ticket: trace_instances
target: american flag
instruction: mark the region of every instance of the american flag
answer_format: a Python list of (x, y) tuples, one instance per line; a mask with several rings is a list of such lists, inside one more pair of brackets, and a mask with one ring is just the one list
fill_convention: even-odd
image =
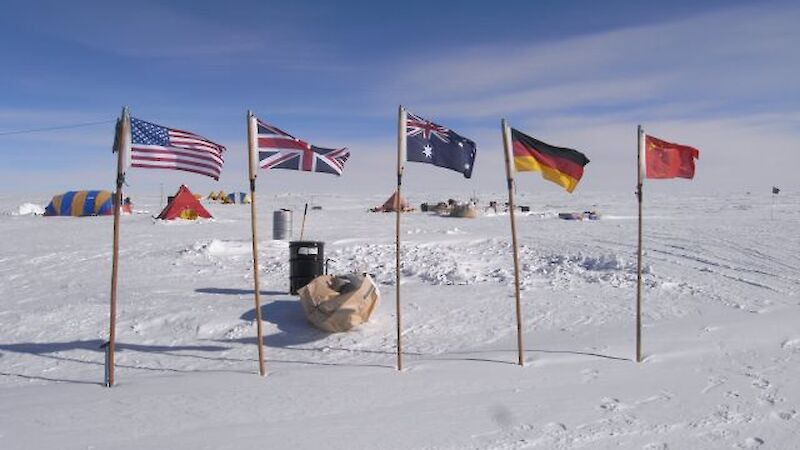
[(335, 149), (320, 148), (312, 145), (260, 120), (257, 120), (258, 134), (258, 143), (260, 167), (264, 169), (284, 169), (335, 174), (340, 177), (345, 163), (351, 154), (347, 148)]
[(205, 175), (218, 180), (224, 162), (223, 157), (225, 147), (193, 133), (161, 126), (135, 118), (131, 118), (131, 167), (181, 170)]

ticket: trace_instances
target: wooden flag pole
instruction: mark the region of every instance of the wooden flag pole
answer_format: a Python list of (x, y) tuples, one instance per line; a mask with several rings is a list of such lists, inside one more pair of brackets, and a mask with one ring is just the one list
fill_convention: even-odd
[(304, 212), (301, 226), (300, 241), (304, 240), (303, 239), (304, 233), (304, 227), (305, 225), (308, 208), (308, 203), (305, 203), (304, 210)]
[(642, 260), (643, 256), (642, 233), (643, 177), (644, 164), (643, 145), (643, 139), (644, 133), (640, 124), (637, 130), (637, 187), (636, 194), (638, 201), (638, 239), (637, 262), (636, 308), (636, 363), (641, 362), (642, 358), (642, 315), (641, 311), (642, 307), (642, 288), (641, 284), (642, 274)]
[(120, 125), (116, 130), (115, 143), (116, 141), (117, 163), (116, 190), (114, 194), (113, 246), (112, 257), (112, 267), (110, 301), (109, 339), (107, 344), (106, 379), (106, 386), (111, 388), (114, 384), (116, 326), (117, 304), (118, 269), (120, 229), (120, 215), (123, 197), (122, 192), (124, 181), (124, 162), (130, 123), (128, 109), (124, 106)]
[(776, 198), (777, 196), (778, 195), (773, 192), (772, 199), (773, 197), (771, 212), (771, 220), (774, 220), (774, 213), (776, 202)]
[(507, 179), (509, 212), (511, 227), (515, 280), (515, 300), (517, 327), (518, 365), (524, 366), (524, 357), (522, 316), (521, 311), (519, 262), (518, 255), (518, 248), (515, 219), (514, 180), (511, 165), (511, 157), (512, 147), (510, 131), (505, 119), (502, 119), (501, 124), (504, 146), (505, 164)]
[(259, 372), (261, 376), (266, 376), (266, 368), (264, 358), (262, 321), (261, 312), (259, 271), (258, 254), (256, 202), (255, 187), (256, 183), (257, 169), (255, 161), (255, 117), (250, 110), (247, 113), (248, 135), (248, 158), (249, 178), (251, 202), (251, 218), (252, 240), (254, 295), (257, 331), (257, 339), (259, 366)]
[(399, 107), (398, 128), (397, 171), (397, 187), (395, 195), (396, 225), (396, 327), (397, 370), (402, 371), (402, 361), (401, 311), (400, 282), (401, 274), (400, 259), (400, 235), (401, 199), (401, 191), (404, 156), (406, 145), (406, 112), (402, 105)]

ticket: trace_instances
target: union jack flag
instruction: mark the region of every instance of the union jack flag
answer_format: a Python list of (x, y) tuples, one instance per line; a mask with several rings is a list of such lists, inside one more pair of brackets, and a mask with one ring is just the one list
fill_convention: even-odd
[(407, 133), (409, 137), (420, 136), (426, 140), (430, 140), (433, 136), (445, 143), (449, 143), (448, 134), (450, 130), (447, 128), (432, 122), (410, 113), (407, 113)]
[(341, 176), (344, 165), (350, 154), (348, 148), (332, 149), (317, 147), (295, 137), (276, 127), (257, 119), (259, 159), (261, 169), (283, 169), (327, 173)]

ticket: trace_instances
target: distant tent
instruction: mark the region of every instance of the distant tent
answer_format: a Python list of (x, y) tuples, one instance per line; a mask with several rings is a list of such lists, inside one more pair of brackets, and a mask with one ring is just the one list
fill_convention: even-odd
[[(84, 190), (82, 191), (70, 191), (53, 197), (51, 201), (45, 209), (45, 216), (83, 216), (114, 215), (113, 198), (112, 192), (101, 190)], [(129, 202), (122, 205), (122, 211), (128, 213), (132, 212)]]
[(251, 203), (251, 199), (249, 194), (242, 192), (233, 192), (227, 195), (227, 199), (224, 203), (230, 203), (249, 204)]
[(409, 212), (415, 210), (411, 208), (407, 200), (400, 195), (399, 202), (399, 208), (398, 207), (397, 196), (396, 190), (384, 203), (382, 206), (373, 208), (372, 207), (371, 211), (376, 212), (395, 212), (398, 208), (402, 212)]
[(478, 218), (478, 212), (474, 205), (470, 203), (466, 204), (457, 204), (453, 205), (449, 215), (450, 217), (467, 218)]
[(157, 218), (164, 220), (185, 219), (190, 220), (194, 220), (198, 218), (213, 218), (210, 214), (194, 196), (191, 192), (185, 185), (182, 184), (175, 196), (171, 197), (167, 205)]
[(209, 194), (208, 199), (211, 200), (216, 201), (220, 201), (224, 202), (226, 199), (227, 195), (223, 191), (213, 192), (213, 191)]
[(584, 218), (584, 214), (579, 212), (567, 212), (565, 213), (558, 213), (558, 217), (559, 219), (568, 220), (583, 220)]

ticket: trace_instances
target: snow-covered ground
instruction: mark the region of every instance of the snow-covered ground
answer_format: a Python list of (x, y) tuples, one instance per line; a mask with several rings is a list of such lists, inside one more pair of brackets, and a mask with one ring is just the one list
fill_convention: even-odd
[[(475, 220), (438, 217), (417, 212), (403, 215), (403, 309), (406, 371), (394, 370), (394, 214), (367, 214), (367, 207), (381, 204), (385, 195), (370, 198), (326, 195), (312, 196), (324, 210), (310, 212), (305, 237), (325, 242), (332, 272), (368, 271), (379, 281), (383, 300), (372, 321), (351, 333), (325, 334), (307, 325), (296, 297), (288, 296), (288, 243), (271, 240), (271, 210), (289, 206), (301, 211), (302, 196), (262, 195), (259, 199), (263, 305), (268, 378), (257, 375), (248, 206), (207, 205), (216, 220), (191, 223), (157, 223), (158, 198), (133, 198), (140, 213), (123, 217), (120, 265), (117, 387), (103, 388), (103, 352), (98, 348), (107, 335), (112, 218), (46, 218), (29, 214), (49, 199), (0, 195), (0, 448), (230, 449), (313, 448), (545, 449), (586, 448), (683, 449), (732, 448), (800, 449), (800, 196), (780, 194), (771, 220), (772, 197), (742, 193), (702, 197), (662, 196), (646, 197), (644, 303), (644, 363), (634, 363), (636, 205), (633, 195), (520, 196), (534, 212), (518, 217), (527, 366), (517, 367), (512, 267), (508, 215), (485, 215)], [(603, 212), (601, 221), (570, 222), (555, 218), (557, 212), (587, 209)], [(438, 197), (410, 194), (414, 205)], [(500, 193), (481, 200), (505, 200)]]

